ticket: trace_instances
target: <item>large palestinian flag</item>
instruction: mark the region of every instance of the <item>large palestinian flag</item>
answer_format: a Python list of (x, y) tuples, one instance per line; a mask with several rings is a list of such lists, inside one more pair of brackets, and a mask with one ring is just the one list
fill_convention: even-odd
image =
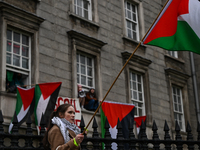
[[(33, 114), (34, 108), (34, 93), (35, 87), (33, 87), (29, 89), (21, 88), (22, 87), (17, 86), (17, 100), (16, 105), (15, 112), (17, 116), (18, 121), (18, 125), (19, 127), (22, 123), (26, 121), (28, 114), (29, 111), (31, 116), (32, 112)], [(12, 120), (9, 127), (9, 132), (10, 134), (13, 126), (12, 122)]]
[(40, 123), (42, 115), (43, 114), (45, 119), (46, 125), (47, 126), (49, 118), (51, 114), (54, 110), (61, 85), (61, 82), (54, 82), (50, 83), (46, 83), (38, 84), (35, 86), (35, 109), (34, 107), (35, 120), (36, 126), (40, 126)]
[(147, 34), (143, 41), (143, 44), (147, 44), (156, 46), (169, 50), (173, 50), (177, 51), (182, 50), (186, 50), (194, 52), (200, 54), (200, 48), (199, 50), (200, 44), (200, 1), (198, 0), (169, 0), (169, 1), (166, 6), (161, 13), (155, 23)]
[[(129, 104), (113, 102), (103, 102), (101, 108), (101, 122), (102, 136), (104, 139), (105, 131), (105, 129), (104, 128), (106, 117), (110, 125), (110, 129), (109, 130), (112, 138), (115, 139), (116, 139), (117, 135), (117, 131), (116, 126), (117, 128), (118, 117), (120, 121), (122, 126), (122, 130), (124, 138), (129, 138), (129, 131), (130, 119), (134, 120), (134, 107), (136, 107), (132, 104)], [(112, 149), (117, 149), (117, 146), (114, 142), (112, 145)], [(132, 123), (134, 123), (133, 120)]]

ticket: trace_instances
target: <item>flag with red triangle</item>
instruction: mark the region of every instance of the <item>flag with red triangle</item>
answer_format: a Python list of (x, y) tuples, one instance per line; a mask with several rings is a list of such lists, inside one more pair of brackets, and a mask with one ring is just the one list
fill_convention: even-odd
[[(15, 112), (17, 116), (18, 122), (18, 126), (19, 126), (24, 122), (26, 121), (28, 114), (29, 111), (31, 116), (32, 112), (33, 114), (34, 108), (34, 95), (35, 87), (33, 87), (29, 89), (22, 88), (18, 86), (17, 87), (17, 100), (16, 105)], [(12, 120), (9, 126), (9, 132), (10, 134), (13, 126), (12, 122)]]
[[(132, 125), (134, 122), (133, 123), (134, 117), (134, 107), (136, 107), (132, 104), (123, 103), (111, 102), (105, 101), (107, 102), (103, 102), (101, 108), (101, 122), (102, 136), (104, 139), (105, 131), (106, 130), (104, 128), (106, 117), (108, 121), (110, 126), (109, 132), (110, 132), (112, 138), (115, 139), (116, 139), (117, 135), (117, 128), (118, 119), (120, 120), (122, 127), (122, 131), (124, 138), (129, 138), (129, 127), (130, 123), (129, 123), (132, 118)], [(117, 149), (117, 147), (116, 143), (112, 143), (112, 149)]]
[(140, 127), (142, 123), (142, 119), (144, 123), (146, 120), (146, 116), (138, 116), (140, 117), (135, 117), (134, 120), (136, 123), (137, 133), (138, 135), (140, 131)]
[(200, 47), (200, 29), (199, 31), (200, 23), (200, 1), (198, 0), (168, 0), (168, 2), (149, 31), (142, 42), (145, 44), (157, 46), (163, 48), (167, 50), (178, 51), (191, 51), (200, 54), (199, 45)]
[(46, 126), (47, 126), (49, 118), (51, 114), (54, 110), (61, 85), (61, 82), (50, 82), (52, 83), (47, 83), (37, 84), (35, 87), (35, 106), (34, 111), (35, 119), (35, 123), (37, 127), (40, 126), (40, 122), (42, 117), (42, 113), (44, 115)]

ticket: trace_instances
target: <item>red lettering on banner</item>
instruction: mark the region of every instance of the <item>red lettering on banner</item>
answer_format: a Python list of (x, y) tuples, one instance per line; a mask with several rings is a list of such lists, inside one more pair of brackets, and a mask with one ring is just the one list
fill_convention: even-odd
[(81, 120), (75, 120), (75, 123), (78, 127), (78, 122), (81, 122)]

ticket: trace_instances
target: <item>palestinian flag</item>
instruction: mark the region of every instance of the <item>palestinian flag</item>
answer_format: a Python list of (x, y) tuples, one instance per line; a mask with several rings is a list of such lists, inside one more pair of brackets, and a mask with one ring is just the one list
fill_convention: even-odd
[(142, 123), (142, 119), (144, 123), (146, 119), (146, 116), (138, 116), (140, 117), (135, 117), (134, 120), (136, 123), (137, 133), (138, 135), (140, 131), (140, 127)]
[[(32, 112), (33, 114), (34, 108), (34, 93), (35, 87), (33, 87), (29, 89), (22, 88), (18, 86), (17, 87), (17, 100), (16, 105), (15, 112), (17, 116), (18, 122), (18, 126), (19, 126), (24, 122), (26, 121), (28, 114), (29, 111), (31, 116)], [(12, 122), (12, 120), (9, 126), (9, 132), (10, 134), (13, 126)]]
[(147, 34), (143, 41), (143, 44), (147, 44), (156, 46), (169, 50), (179, 51), (183, 50), (190, 51), (200, 54), (200, 28), (199, 30), (200, 24), (200, 1), (196, 0), (169, 0), (169, 1), (166, 5), (156, 21), (150, 30)]
[[(134, 107), (136, 107), (132, 104), (119, 103), (113, 102), (103, 102), (101, 108), (101, 126), (102, 136), (104, 139), (105, 131), (105, 129), (104, 128), (106, 117), (110, 125), (110, 129), (109, 130), (112, 138), (115, 139), (116, 139), (117, 135), (117, 128), (118, 117), (120, 121), (122, 126), (122, 130), (124, 138), (129, 138), (129, 125), (130, 119), (134, 119)], [(112, 143), (112, 147), (113, 149), (117, 149), (117, 147), (116, 143)], [(133, 120), (132, 123), (134, 123)]]
[(38, 84), (35, 86), (35, 109), (34, 107), (35, 122), (37, 127), (40, 126), (40, 123), (42, 115), (43, 114), (45, 119), (46, 125), (47, 126), (49, 118), (51, 114), (54, 110), (61, 85), (61, 82), (54, 82), (50, 83), (46, 83)]

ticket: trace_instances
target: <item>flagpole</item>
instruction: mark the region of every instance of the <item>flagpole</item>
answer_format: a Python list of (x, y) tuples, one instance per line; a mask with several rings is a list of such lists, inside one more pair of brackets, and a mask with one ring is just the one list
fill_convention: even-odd
[(170, 0), (167, 0), (165, 4), (161, 10), (152, 24), (142, 39), (133, 52), (128, 59), (119, 73), (113, 82), (109, 89), (105, 95), (103, 99), (100, 103), (98, 107), (92, 117), (87, 125), (84, 130), (82, 134), (84, 134), (91, 122), (101, 106), (103, 102), (107, 96), (117, 80), (120, 75), (130, 60), (141, 44), (146, 36), (148, 34), (152, 27), (155, 23), (165, 7), (169, 1)]

